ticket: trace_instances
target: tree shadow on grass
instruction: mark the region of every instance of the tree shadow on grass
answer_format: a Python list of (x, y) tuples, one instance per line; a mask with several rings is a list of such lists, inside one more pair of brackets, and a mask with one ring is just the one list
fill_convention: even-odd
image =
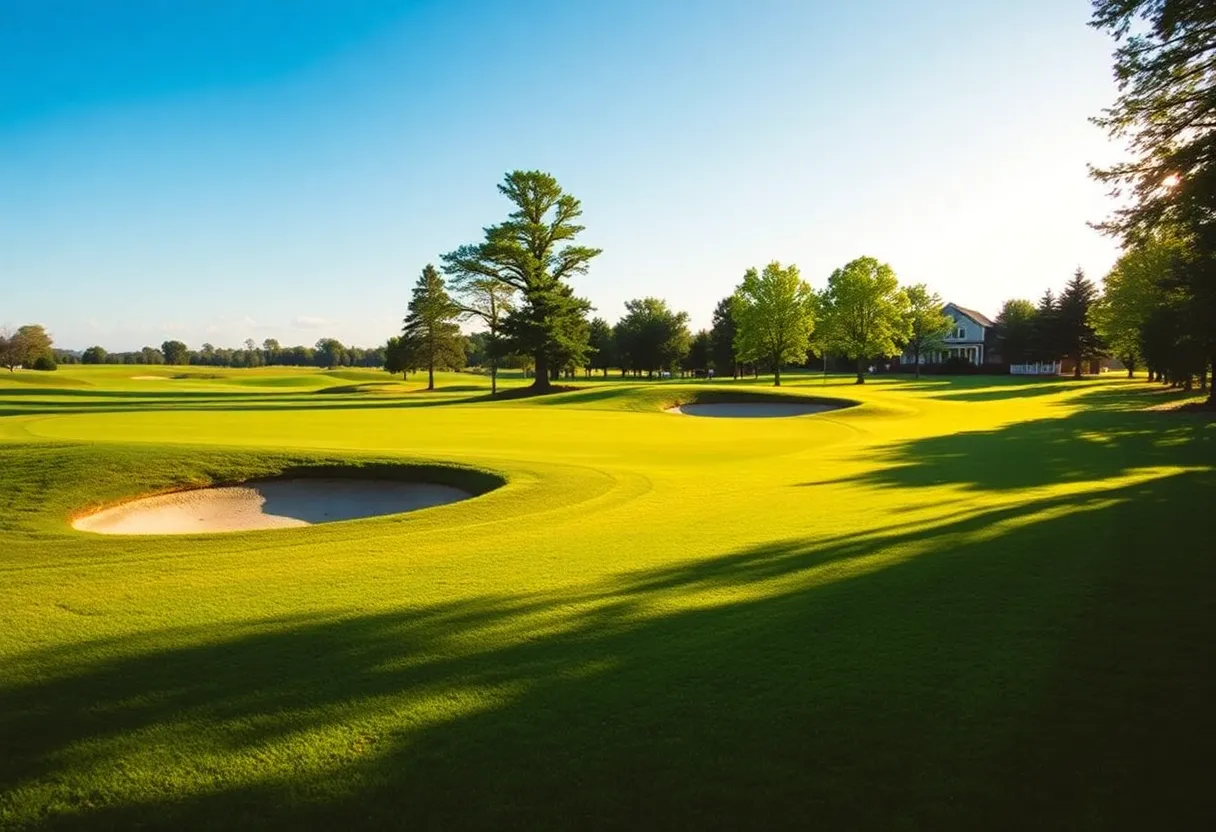
[(1216, 808), (1205, 744), (1215, 730), (1212, 587), (1216, 560), (1203, 555), (1205, 538), (1182, 529), (1161, 547), (1158, 529), (1175, 517), (1204, 517), (1216, 476), (1194, 470), (1086, 495), (1045, 499), (927, 527), (860, 533), (831, 540), (802, 538), (621, 576), (580, 589), (479, 598), (372, 614), (312, 615), (179, 630), (27, 653), (10, 662), (0, 688), (0, 821), (68, 828), (398, 828), (747, 827), (956, 828), (1055, 826), (1201, 825)]
[(898, 488), (921, 488), (952, 484), (979, 491), (1008, 490), (1107, 479), (1154, 466), (1216, 466), (1216, 432), (1202, 416), (1172, 415), (1133, 409), (1135, 400), (1123, 395), (1094, 393), (1084, 399), (1083, 409), (1064, 417), (1021, 422), (994, 429), (924, 437), (875, 449), (877, 466), (855, 477), (807, 482), (805, 486), (847, 482)]

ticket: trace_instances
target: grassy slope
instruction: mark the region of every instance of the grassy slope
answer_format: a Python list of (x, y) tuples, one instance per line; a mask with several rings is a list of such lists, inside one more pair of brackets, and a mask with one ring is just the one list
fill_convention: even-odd
[[(1079, 385), (1018, 380), (890, 380), (857, 390), (841, 380), (799, 380), (784, 392), (861, 397), (863, 406), (819, 416), (771, 420), (696, 419), (658, 412), (706, 385), (603, 383), (541, 400), (484, 401), (484, 379), (445, 375), (438, 393), (421, 393), (415, 380), (388, 389), (322, 390), (385, 381), (384, 374), (257, 370), (211, 379), (134, 380), (145, 368), (70, 368), (0, 380), (0, 760), (0, 826), (379, 826), (753, 825), (824, 823), (854, 826), (1109, 825), (1206, 819), (1214, 809), (1205, 741), (1215, 734), (1211, 541), (1204, 529), (1216, 479), (1216, 427), (1193, 416), (1142, 411), (1145, 388), (1112, 380)], [(69, 530), (70, 513), (142, 491), (342, 460), (444, 460), (504, 474), (510, 483), (475, 500), (406, 516), (304, 529), (193, 538), (98, 538)], [(717, 381), (712, 390), (766, 388)]]

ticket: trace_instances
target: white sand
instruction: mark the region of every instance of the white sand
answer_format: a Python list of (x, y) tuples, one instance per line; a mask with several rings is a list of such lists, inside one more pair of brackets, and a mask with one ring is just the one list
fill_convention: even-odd
[(138, 375), (129, 377), (131, 380), (150, 381), (158, 381), (167, 379), (163, 376), (149, 375)]
[(818, 413), (838, 409), (841, 405), (799, 402), (784, 403), (778, 402), (754, 402), (752, 403), (722, 403), (688, 404), (670, 408), (665, 412), (694, 416), (734, 418), (763, 418), (788, 417)]
[(446, 485), (377, 480), (301, 478), (186, 491), (134, 500), (75, 520), (72, 526), (79, 530), (105, 534), (187, 534), (292, 527), (406, 512), (463, 500), (473, 496), (463, 490)]

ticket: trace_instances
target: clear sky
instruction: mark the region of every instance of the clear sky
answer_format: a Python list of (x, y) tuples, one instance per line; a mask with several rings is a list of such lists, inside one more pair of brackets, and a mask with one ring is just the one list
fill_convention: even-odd
[(396, 333), (421, 266), (479, 234), (509, 210), (494, 186), (510, 168), (546, 169), (585, 205), (583, 242), (605, 250), (577, 287), (612, 322), (630, 298), (657, 294), (706, 327), (716, 301), (731, 292), (747, 267), (775, 259), (798, 264), (808, 282), (820, 289), (833, 268), (865, 253), (890, 263), (904, 283), (925, 282), (945, 298), (993, 315), (1008, 296), (1034, 297), (1063, 284), (1079, 264), (1098, 279), (1116, 257), (1116, 244), (1086, 227), (1110, 208), (1102, 187), (1087, 178), (1086, 163), (1108, 161), (1115, 150), (1088, 119), (1113, 101), (1109, 39), (1087, 28), (1088, 0), (858, 0), (854, 2), (683, 0), (512, 2), (332, 0), (0, 0), (0, 325), (43, 322), (63, 348), (131, 349), (171, 338), (233, 347), (247, 337), (311, 344), (324, 335), (369, 347)]

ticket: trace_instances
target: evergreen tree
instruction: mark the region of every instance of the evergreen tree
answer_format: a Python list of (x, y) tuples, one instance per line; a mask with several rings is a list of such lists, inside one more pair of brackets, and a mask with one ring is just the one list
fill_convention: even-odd
[(590, 354), (588, 366), (592, 369), (601, 370), (604, 376), (607, 377), (609, 369), (615, 365), (618, 359), (616, 352), (616, 345), (612, 328), (603, 318), (595, 317), (589, 324), (589, 338)]
[(734, 296), (731, 295), (719, 301), (714, 311), (710, 333), (711, 345), (711, 360), (716, 371), (722, 375), (729, 371), (735, 379), (739, 377), (739, 362), (735, 346), (735, 340), (737, 332), (737, 323), (734, 312)]
[(434, 371), (436, 366), (463, 367), (465, 358), (459, 328), (456, 322), (460, 309), (448, 294), (442, 277), (436, 268), (429, 263), (423, 270), (414, 288), (403, 328), (403, 337), (410, 351), (420, 359), (419, 364), (428, 370), (428, 390), (434, 390)]
[(1105, 344), (1094, 328), (1091, 318), (1098, 295), (1096, 287), (1086, 278), (1082, 269), (1078, 268), (1060, 296), (1057, 306), (1057, 330), (1063, 354), (1074, 359), (1074, 378), (1081, 379), (1084, 362), (1106, 356)]
[(544, 392), (550, 388), (550, 367), (580, 366), (588, 348), (589, 325), (585, 317), (592, 307), (586, 300), (576, 297), (567, 282), (571, 277), (588, 272), (591, 260), (602, 251), (572, 243), (583, 227), (575, 222), (582, 213), (580, 201), (563, 191), (551, 175), (538, 171), (515, 171), (507, 175), (498, 190), (516, 207), (504, 222), (486, 229), (484, 242), (459, 247), (442, 258), (449, 274), (476, 275), (504, 284), (519, 292), (521, 302), (503, 321), (503, 330), (510, 342), (508, 349), (532, 354), (535, 364), (534, 389)]

